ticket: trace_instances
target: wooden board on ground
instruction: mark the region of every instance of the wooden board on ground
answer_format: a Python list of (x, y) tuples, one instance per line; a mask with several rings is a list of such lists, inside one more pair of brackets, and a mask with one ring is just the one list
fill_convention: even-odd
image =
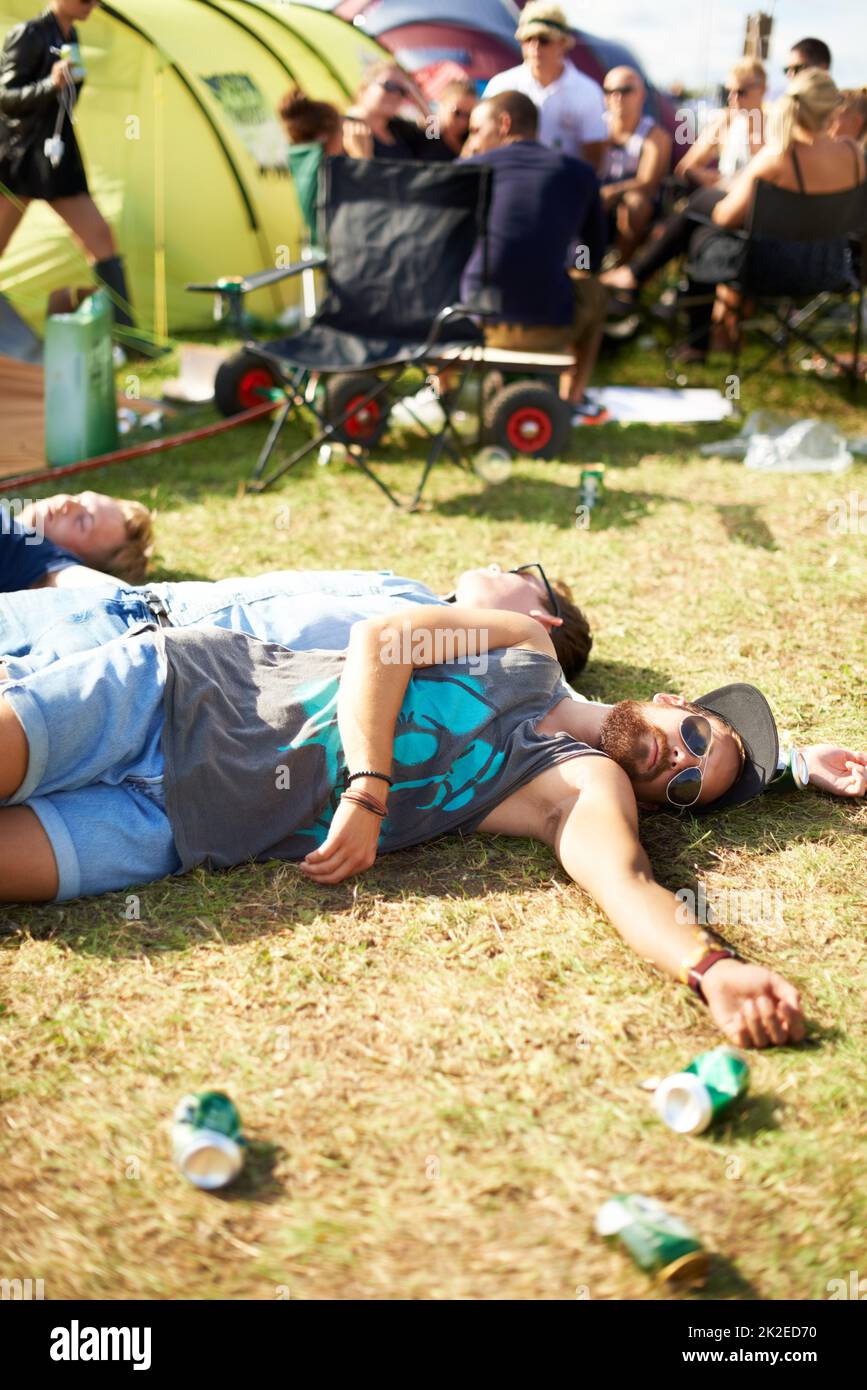
[[(44, 376), (42, 366), (23, 362), (13, 358), (0, 356), (0, 472), (1, 477), (24, 475), (47, 467), (44, 446)], [(173, 411), (161, 403), (148, 400), (130, 400), (118, 393), (117, 404), (140, 414), (147, 414), (156, 407), (171, 415)]]

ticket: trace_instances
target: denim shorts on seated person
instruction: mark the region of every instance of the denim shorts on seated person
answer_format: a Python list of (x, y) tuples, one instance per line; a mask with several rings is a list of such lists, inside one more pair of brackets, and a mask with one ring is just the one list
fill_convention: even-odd
[(58, 901), (136, 886), (179, 871), (180, 865), (164, 803), (161, 745), (165, 664), (152, 628), (112, 640), (97, 649), (65, 657), (27, 677), (0, 686), (0, 696), (10, 703), (28, 738), (29, 760), (25, 782), (5, 804), (27, 806), (36, 814), (51, 843), (59, 875)]

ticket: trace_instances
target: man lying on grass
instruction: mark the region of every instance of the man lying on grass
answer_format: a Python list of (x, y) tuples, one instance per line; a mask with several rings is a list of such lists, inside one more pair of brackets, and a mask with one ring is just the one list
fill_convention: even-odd
[[(549, 580), (540, 563), (530, 563), (505, 571), (496, 562), (461, 572), (452, 595), (440, 598), (424, 582), (385, 571), (280, 571), (210, 582), (185, 581), (121, 588), (107, 594), (46, 591), (0, 596), (0, 680), (26, 676), (65, 656), (97, 647), (143, 624), (157, 622), (169, 628), (214, 627), (237, 631), (296, 650), (345, 650), (354, 624), (367, 618), (393, 613), (406, 606), (455, 603), (461, 607), (506, 610), (535, 618), (550, 636), (567, 681), (584, 671), (593, 642), (589, 624), (563, 581)], [(826, 743), (787, 752), (801, 769), (801, 783), (838, 796), (858, 796), (865, 790), (857, 753)], [(611, 707), (597, 703), (600, 720)]]
[(7, 658), (8, 675), (20, 677), (74, 652), (91, 649), (147, 621), (169, 627), (212, 626), (245, 632), (262, 640), (297, 649), (344, 650), (354, 623), (413, 604), (439, 604), (454, 601), (462, 606), (504, 609), (535, 617), (550, 635), (567, 680), (583, 671), (593, 642), (588, 623), (563, 581), (549, 579), (538, 562), (505, 571), (496, 563), (462, 572), (451, 596), (441, 598), (423, 582), (394, 575), (391, 571), (279, 571), (248, 578), (236, 577), (214, 582), (186, 581), (118, 588), (112, 593), (41, 592), (0, 596), (0, 662)]
[(776, 767), (778, 744), (773, 718), (763, 696), (750, 686), (730, 686), (689, 707), (674, 696), (652, 704), (620, 704), (607, 711), (572, 700), (546, 634), (534, 619), (506, 612), (419, 607), (356, 625), (346, 653), (294, 652), (229, 631), (144, 629), (5, 685), (0, 704), (0, 894), (3, 901), (63, 900), (137, 885), (201, 865), (214, 869), (277, 858), (295, 860), (312, 881), (329, 885), (370, 867), (378, 855), (460, 830), (530, 836), (550, 844), (575, 882), (592, 896), (639, 955), (700, 992), (722, 1031), (735, 1043), (761, 1046), (800, 1040), (804, 1030), (796, 989), (772, 971), (740, 961), (683, 918), (683, 906), (655, 881), (638, 837), (637, 802), (705, 811), (749, 800), (761, 791)]

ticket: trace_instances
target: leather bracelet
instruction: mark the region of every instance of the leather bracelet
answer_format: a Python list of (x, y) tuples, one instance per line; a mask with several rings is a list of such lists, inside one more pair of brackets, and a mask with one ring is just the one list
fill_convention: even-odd
[(687, 981), (688, 985), (702, 1002), (708, 1004), (703, 987), (703, 976), (712, 966), (722, 959), (737, 959), (737, 954), (731, 947), (721, 947), (706, 952), (700, 961), (690, 968)]
[(340, 799), (349, 801), (362, 807), (383, 820), (388, 813), (384, 805), (368, 794), (348, 791), (343, 793)]
[(365, 778), (372, 778), (384, 781), (391, 787), (393, 786), (393, 779), (389, 776), (383, 773), (372, 771), (359, 771), (349, 775), (347, 770), (344, 774), (344, 787), (349, 788), (354, 780)]

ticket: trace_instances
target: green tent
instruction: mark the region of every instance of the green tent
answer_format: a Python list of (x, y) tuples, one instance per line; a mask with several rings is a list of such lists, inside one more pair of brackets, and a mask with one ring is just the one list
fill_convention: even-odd
[[(302, 4), (233, 0), (113, 0), (77, 28), (89, 79), (78, 107), (78, 134), (94, 199), (112, 225), (126, 260), (135, 311), (140, 324), (161, 337), (208, 324), (213, 308), (204, 296), (185, 293), (184, 284), (253, 271), (296, 259), (306, 231), (288, 169), (286, 142), (274, 109), (287, 88), (297, 84), (310, 96), (347, 107), (366, 66), (385, 52), (350, 23)], [(48, 293), (61, 286), (91, 284), (89, 268), (61, 222), (46, 204), (32, 204), (0, 261), (0, 291), (31, 324), (41, 329)], [(293, 280), (251, 297), (247, 307), (263, 315), (274, 315), (298, 301), (300, 285)], [(12, 25), (39, 13), (39, 0), (0, 0), (0, 42)]]

